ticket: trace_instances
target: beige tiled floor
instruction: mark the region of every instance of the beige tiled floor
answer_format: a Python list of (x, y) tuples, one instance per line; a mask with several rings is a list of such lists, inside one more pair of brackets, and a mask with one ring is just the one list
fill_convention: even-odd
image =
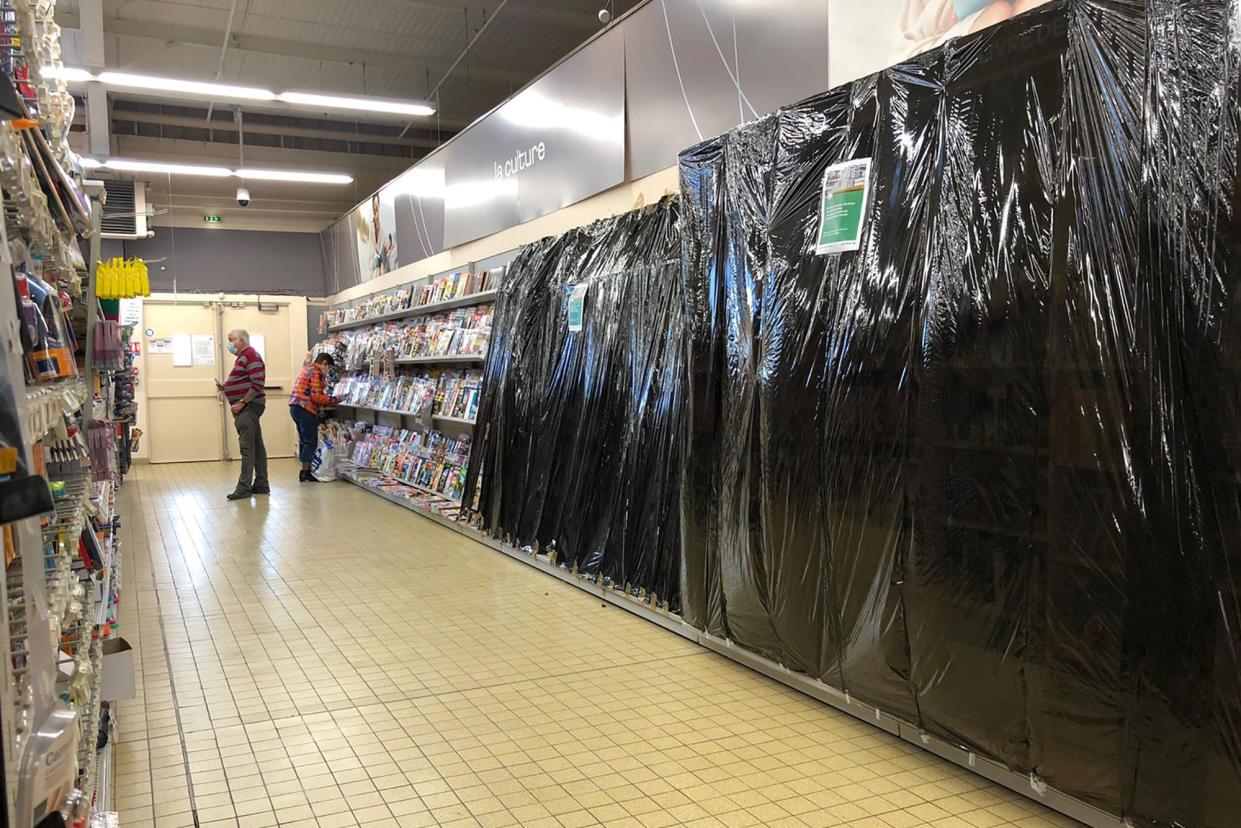
[(846, 716), (346, 483), (297, 486), (292, 462), (273, 465), (274, 494), (250, 502), (226, 503), (236, 465), (137, 466), (122, 491), (125, 531), (122, 632), (136, 648), (139, 698), (120, 704), (116, 799), (125, 828), (201, 826), (530, 826), (552, 828), (606, 826), (1054, 826), (1074, 823)]

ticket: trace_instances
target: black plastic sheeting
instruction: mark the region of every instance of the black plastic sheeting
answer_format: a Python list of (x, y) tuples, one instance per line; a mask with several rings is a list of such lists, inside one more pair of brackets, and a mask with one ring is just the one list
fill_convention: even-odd
[[(688, 377), (681, 495), (684, 619), (958, 744), (1140, 825), (1234, 826), (1241, 820), (1241, 240), (1238, 191), (1240, 9), (1225, 0), (1059, 2), (834, 90), (687, 151), (681, 158)], [(866, 226), (859, 251), (816, 256), (820, 188), (827, 165), (872, 157)]]
[[(684, 386), (683, 321), (676, 200), (665, 201), (525, 246), (510, 265), (498, 299), (478, 418), (480, 425), (466, 482), (466, 504), (477, 493), (477, 518), (483, 530), (519, 547), (554, 555), (557, 563), (676, 611), (680, 605), (679, 446)], [(569, 331), (568, 298), (574, 286), (587, 285), (581, 331)]]

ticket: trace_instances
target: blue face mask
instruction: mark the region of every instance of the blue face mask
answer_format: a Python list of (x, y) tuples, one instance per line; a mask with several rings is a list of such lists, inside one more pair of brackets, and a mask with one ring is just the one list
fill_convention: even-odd
[(227, 345), (227, 350), (232, 354), (236, 355), (239, 349), (237, 343), (233, 341), (229, 341)]

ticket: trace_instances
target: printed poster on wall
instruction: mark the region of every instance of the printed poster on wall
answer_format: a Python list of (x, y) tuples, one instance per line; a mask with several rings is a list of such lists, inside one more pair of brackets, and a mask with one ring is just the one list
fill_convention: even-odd
[(361, 280), (366, 281), (384, 275), (399, 267), (394, 199), (394, 194), (381, 191), (373, 195), (371, 199), (355, 208), (352, 214)]
[(186, 334), (175, 334), (172, 338), (172, 345), (173, 363), (174, 367), (189, 367), (193, 365), (192, 352), (192, 340), (190, 335)]
[(192, 335), (192, 364), (198, 366), (215, 365), (215, 337), (211, 335)]
[(863, 3), (834, 0), (827, 4), (828, 30), (829, 86), (833, 87), (876, 72), (939, 46), (951, 39), (979, 32), (1019, 14), (1030, 12), (1046, 4), (1051, 0), (1027, 0), (1017, 3), (1006, 0), (873, 0)]
[(871, 162), (871, 158), (863, 158), (829, 166), (825, 172), (822, 186), (819, 230), (816, 251), (819, 255), (853, 251), (859, 248), (867, 211)]
[(143, 299), (139, 297), (133, 298), (123, 298), (119, 300), (119, 322), (121, 326), (130, 326), (137, 327), (141, 325), (143, 320)]

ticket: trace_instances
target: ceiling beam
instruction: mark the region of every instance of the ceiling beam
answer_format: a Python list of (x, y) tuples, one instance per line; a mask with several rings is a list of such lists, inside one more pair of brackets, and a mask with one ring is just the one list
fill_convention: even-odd
[[(596, 16), (597, 8), (585, 3), (580, 10), (565, 7), (563, 3), (551, 2), (544, 0), (522, 0), (522, 2), (507, 8), (504, 15), (537, 24), (589, 31), (597, 30), (600, 26)], [(472, 15), (484, 11), (489, 17), (501, 4), (502, 0), (394, 0), (398, 5), (417, 6), (432, 9), (442, 9), (460, 13), (467, 8)], [(106, 4), (109, 20), (125, 13), (127, 6), (133, 5), (133, 0), (107, 0)], [(178, 2), (176, 0), (157, 0), (162, 3)]]
[[(105, 66), (105, 51), (102, 0), (80, 0), (79, 7), (82, 25), (84, 58), (87, 65), (93, 68)], [(93, 154), (107, 154), (110, 150), (110, 123), (108, 115), (109, 102), (105, 90), (97, 84), (92, 84), (86, 94), (87, 125), (89, 146)]]
[[(523, 1), (506, 7), (503, 13), (506, 17), (516, 18), (539, 24), (592, 32), (600, 28), (600, 24), (596, 16), (597, 9), (589, 8), (583, 11), (576, 11), (560, 7), (547, 6), (532, 0)], [(501, 4), (501, 0), (400, 0), (406, 4), (449, 9), (460, 11), (468, 6), (470, 12), (485, 11), (488, 16), (492, 15)]]
[[(367, 50), (357, 50), (340, 47), (234, 33), (231, 39), (233, 50), (274, 56), (396, 69), (420, 77), (423, 67), (434, 73), (446, 71), (452, 62), (452, 58), (431, 58), (416, 55)], [(175, 26), (123, 18), (107, 18), (104, 23), (106, 34), (157, 41), (163, 43), (176, 42), (218, 48), (222, 32), (214, 29), (188, 26)], [(495, 65), (470, 63), (470, 83), (485, 83), (507, 88), (523, 84), (531, 76), (527, 73)], [(80, 28), (83, 20), (79, 14), (57, 10), (56, 22), (64, 28)]]
[[(328, 172), (348, 172), (360, 181), (367, 179), (366, 185), (360, 187), (360, 199), (413, 164), (410, 158), (358, 154), (351, 155), (313, 150), (283, 149), (255, 145), (246, 147), (246, 161), (249, 166), (272, 168), (307, 169)], [(229, 166), (235, 166), (239, 157), (236, 145), (179, 139), (118, 134), (114, 136), (116, 154), (121, 157)], [(335, 188), (348, 192), (348, 187)]]
[[(384, 135), (356, 132), (344, 129), (311, 128), (261, 123), (248, 120), (244, 122), (244, 134), (259, 134), (281, 136), (294, 136), (361, 143), (432, 149), (439, 146), (441, 142), (428, 138), (411, 137), (399, 138), (395, 135)], [(194, 128), (227, 133), (237, 133), (240, 129), (233, 119), (207, 121), (202, 117), (184, 116), (133, 110), (113, 107), (112, 118), (114, 123), (139, 123)]]

